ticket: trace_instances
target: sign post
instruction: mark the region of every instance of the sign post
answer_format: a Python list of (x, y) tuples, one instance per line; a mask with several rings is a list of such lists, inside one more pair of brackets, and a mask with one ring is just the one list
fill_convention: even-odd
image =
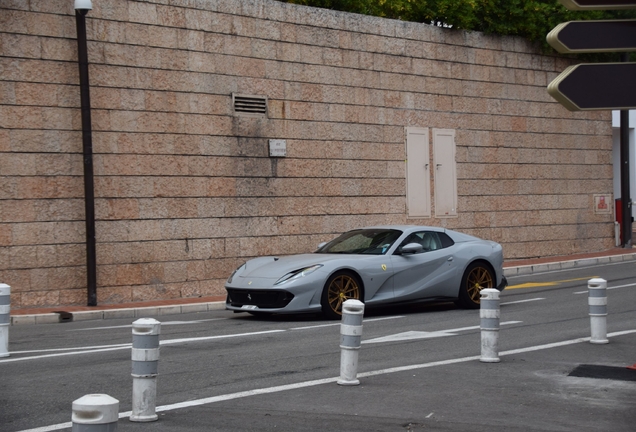
[[(628, 124), (629, 119), (628, 110), (636, 108), (636, 63), (628, 63), (628, 54), (623, 54), (620, 63), (580, 64), (568, 67), (548, 85), (548, 93), (570, 111), (589, 110), (621, 110), (620, 134), (621, 192), (622, 212), (621, 235), (622, 247), (632, 248), (632, 204), (630, 194), (630, 168)], [(577, 21), (561, 23), (547, 35), (547, 42), (560, 53), (631, 52), (636, 51), (636, 20), (604, 20), (602, 21)], [(562, 5), (571, 10), (603, 10), (636, 9), (636, 0), (558, 0)]]

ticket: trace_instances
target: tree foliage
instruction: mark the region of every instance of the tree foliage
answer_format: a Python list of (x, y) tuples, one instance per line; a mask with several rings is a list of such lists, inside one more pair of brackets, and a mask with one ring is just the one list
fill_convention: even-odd
[(575, 20), (598, 19), (636, 18), (636, 10), (612, 11), (569, 11), (556, 0), (280, 0), (292, 3), (383, 17), (431, 24), (458, 29), (472, 30), (492, 34), (520, 36), (541, 44), (544, 50), (552, 51), (546, 41), (546, 37), (550, 30), (560, 23)]

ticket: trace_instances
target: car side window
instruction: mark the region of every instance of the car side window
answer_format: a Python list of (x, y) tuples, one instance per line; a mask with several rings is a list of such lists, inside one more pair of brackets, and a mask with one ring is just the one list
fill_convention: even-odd
[(427, 231), (420, 231), (422, 232), (417, 232), (410, 235), (400, 244), (400, 248), (411, 243), (419, 243), (423, 248), (421, 253), (432, 251), (448, 247), (454, 244), (454, 243), (446, 233)]
[(443, 233), (439, 232), (441, 233), (436, 233), (441, 243), (441, 248), (446, 248), (451, 246), (455, 243), (454, 242), (446, 233)]

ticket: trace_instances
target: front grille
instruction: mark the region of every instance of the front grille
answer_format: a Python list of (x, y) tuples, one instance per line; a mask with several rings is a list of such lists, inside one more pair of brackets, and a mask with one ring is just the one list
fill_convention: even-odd
[(228, 288), (228, 297), (227, 302), (232, 306), (237, 307), (241, 307), (244, 305), (254, 305), (260, 308), (282, 308), (288, 305), (291, 300), (293, 299), (294, 295), (286, 291), (280, 290), (260, 290), (232, 289)]

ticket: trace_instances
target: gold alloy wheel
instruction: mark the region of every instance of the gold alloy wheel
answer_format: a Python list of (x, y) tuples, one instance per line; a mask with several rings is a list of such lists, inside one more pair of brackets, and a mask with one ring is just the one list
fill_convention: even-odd
[(327, 302), (332, 311), (339, 315), (342, 313), (342, 304), (349, 299), (360, 299), (360, 288), (355, 278), (348, 274), (339, 274), (331, 282), (327, 290)]
[(479, 304), (480, 302), (480, 293), (483, 288), (493, 288), (493, 277), (486, 267), (478, 266), (471, 270), (466, 279), (466, 288), (468, 296), (474, 303)]

